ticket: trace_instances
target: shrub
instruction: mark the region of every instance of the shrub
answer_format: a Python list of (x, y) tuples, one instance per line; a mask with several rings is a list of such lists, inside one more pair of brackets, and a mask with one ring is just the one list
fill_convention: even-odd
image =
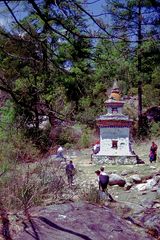
[(58, 137), (58, 144), (62, 145), (69, 144), (75, 144), (78, 140), (80, 136), (79, 135), (74, 128), (70, 127), (65, 127), (67, 128), (63, 128), (60, 133)]
[(136, 88), (130, 88), (129, 92), (128, 90), (128, 95), (137, 96), (138, 93), (138, 89)]
[[(137, 129), (137, 137), (140, 139), (145, 139), (146, 137), (150, 137), (150, 125), (146, 116), (142, 116), (141, 119), (141, 127)], [(138, 122), (137, 123), (138, 125)]]
[(52, 143), (51, 139), (49, 135), (50, 135), (50, 131), (51, 129), (49, 124), (45, 129), (41, 129), (33, 128), (26, 129), (25, 134), (26, 137), (32, 141), (37, 148), (38, 149), (42, 152), (46, 152), (50, 147), (52, 144)]
[(12, 131), (12, 133), (8, 139), (8, 141), (1, 140), (0, 143), (0, 153), (1, 161), (4, 162), (17, 162), (15, 161), (24, 162), (33, 161), (37, 160), (38, 156), (39, 156), (39, 152), (38, 150), (32, 142), (24, 137), (24, 135), (20, 132)]
[(86, 186), (82, 187), (79, 193), (80, 196), (79, 197), (83, 200), (87, 201), (91, 203), (100, 203), (99, 191), (98, 191), (97, 187), (96, 187), (92, 184), (87, 185), (86, 183)]
[(61, 167), (55, 165), (53, 161), (51, 162), (47, 161), (42, 163), (37, 163), (31, 166), (26, 164), (22, 166), (17, 164), (12, 167), (12, 171), (8, 172), (0, 178), (0, 186), (1, 190), (0, 193), (0, 197), (1, 201), (6, 209), (22, 210), (26, 210), (32, 206), (40, 205), (42, 204), (44, 205), (48, 203), (52, 204), (53, 203), (58, 203), (66, 200), (63, 194), (67, 191), (64, 178), (64, 169)]
[(154, 137), (159, 137), (160, 135), (160, 122), (152, 122), (150, 128), (151, 136)]
[(155, 105), (159, 105), (159, 98), (160, 96), (159, 89), (154, 88), (151, 84), (146, 84), (145, 86), (144, 84), (143, 91), (143, 106), (146, 107), (150, 107)]
[(123, 113), (128, 116), (129, 116), (130, 119), (136, 120), (137, 118), (137, 109), (133, 106), (132, 106), (129, 104), (125, 104), (123, 109)]
[(82, 186), (80, 191), (79, 194), (79, 198), (83, 200), (83, 201), (87, 201), (91, 203), (93, 203), (102, 204), (102, 205), (107, 201), (109, 200), (109, 197), (107, 193), (102, 192), (97, 189), (94, 184), (85, 184), (85, 186)]
[(90, 129), (86, 127), (86, 128), (82, 130), (82, 134), (80, 139), (78, 143), (78, 144), (80, 148), (86, 148), (90, 146), (91, 144), (91, 130)]

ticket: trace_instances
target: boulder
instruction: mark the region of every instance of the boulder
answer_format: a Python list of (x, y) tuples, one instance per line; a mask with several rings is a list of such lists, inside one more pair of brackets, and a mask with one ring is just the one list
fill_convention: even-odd
[(126, 182), (125, 186), (125, 190), (127, 191), (134, 185), (130, 182)]
[(119, 217), (113, 210), (106, 207), (98, 207), (100, 206), (82, 202), (78, 202), (76, 203), (69, 203), (49, 206), (47, 207), (31, 209), (32, 215), (29, 219), (24, 221), (24, 230), (17, 235), (19, 236), (15, 236), (14, 240), (33, 240), (37, 239), (44, 240), (54, 240), (52, 239), (60, 240), (64, 239), (65, 240), (104, 240), (104, 239), (109, 240), (113, 239), (116, 240), (145, 240), (143, 239), (151, 240), (155, 239), (144, 231), (138, 233), (139, 228), (134, 225), (132, 225), (125, 220)]
[(144, 227), (147, 231), (149, 233), (157, 239), (160, 239), (160, 218), (159, 209), (153, 208), (146, 208), (146, 210), (144, 210), (143, 214), (141, 214), (138, 216), (135, 217), (142, 223)]
[(141, 183), (142, 181), (141, 177), (137, 174), (133, 175), (131, 175), (130, 178), (133, 182), (137, 184), (137, 183)]
[(157, 190), (157, 198), (160, 198), (160, 185)]
[(125, 170), (124, 169), (121, 173), (121, 176), (127, 176), (128, 174), (129, 173)]
[(117, 185), (121, 187), (125, 187), (124, 186), (126, 182), (122, 177), (117, 174), (110, 174), (109, 177), (109, 184), (110, 186), (115, 185)]
[(159, 239), (160, 235), (160, 214), (159, 216), (157, 215), (155, 216), (151, 216), (145, 223), (146, 228), (147, 228), (149, 233), (154, 236), (154, 237)]
[(135, 186), (135, 189), (139, 190), (137, 191), (142, 191), (151, 190), (157, 183), (157, 182), (153, 177), (152, 179), (148, 179), (146, 183), (142, 183)]

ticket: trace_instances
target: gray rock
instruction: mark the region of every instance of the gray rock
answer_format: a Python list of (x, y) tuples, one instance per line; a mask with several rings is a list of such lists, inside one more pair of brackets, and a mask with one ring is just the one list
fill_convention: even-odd
[(148, 208), (140, 218), (139, 218), (142, 223), (145, 225), (143, 226), (147, 229), (147, 233), (148, 232), (157, 239), (159, 239), (160, 235), (160, 213), (159, 215), (160, 211), (158, 210), (157, 212), (157, 209), (150, 208), (148, 211)]
[(129, 173), (125, 170), (124, 169), (121, 173), (121, 176), (127, 176), (128, 174)]
[(149, 229), (153, 229), (155, 233), (156, 237), (160, 236), (160, 215), (152, 216), (151, 214), (151, 218), (150, 216), (145, 223), (145, 226)]
[(134, 185), (130, 182), (126, 182), (125, 186), (125, 190), (127, 191)]
[(135, 186), (135, 189), (139, 190), (137, 191), (142, 191), (151, 190), (157, 183), (158, 182), (154, 179), (149, 179), (148, 178), (147, 183), (142, 183)]
[(157, 192), (157, 198), (160, 198), (160, 187), (158, 187)]
[(131, 175), (130, 178), (134, 183), (141, 183), (142, 181), (141, 177), (137, 174), (133, 175)]
[(107, 207), (103, 208), (92, 204), (79, 202), (77, 203), (72, 203), (57, 205), (51, 207), (47, 207), (36, 210), (37, 209), (32, 210), (32, 215), (34, 216), (24, 222), (25, 228), (19, 235), (14, 238), (16, 240), (33, 240), (37, 239), (44, 240), (78, 240), (82, 239), (87, 240), (122, 240), (143, 240), (145, 239), (150, 240), (154, 239), (144, 231), (140, 233), (137, 232), (137, 228), (118, 216), (113, 210)]
[(117, 174), (110, 174), (109, 177), (109, 184), (110, 186), (115, 185), (117, 185), (123, 187), (124, 186), (126, 182), (122, 177)]

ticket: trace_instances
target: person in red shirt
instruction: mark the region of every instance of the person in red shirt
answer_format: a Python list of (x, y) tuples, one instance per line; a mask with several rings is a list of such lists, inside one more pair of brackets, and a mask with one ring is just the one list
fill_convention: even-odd
[(150, 158), (150, 162), (155, 161), (156, 163), (157, 155), (157, 149), (158, 147), (155, 142), (152, 142), (152, 144), (150, 148), (150, 152), (149, 156)]

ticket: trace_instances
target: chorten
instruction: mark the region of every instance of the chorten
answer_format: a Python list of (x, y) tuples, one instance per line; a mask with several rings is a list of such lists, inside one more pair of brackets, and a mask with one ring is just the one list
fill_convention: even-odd
[(130, 133), (130, 129), (132, 124), (132, 120), (127, 116), (122, 113), (123, 106), (125, 102), (122, 100), (120, 90), (118, 86), (116, 81), (115, 81), (112, 88), (109, 98), (105, 103), (107, 113), (98, 117), (96, 121), (98, 128), (99, 126), (100, 151), (93, 156), (93, 160), (100, 163), (123, 164), (136, 164), (137, 160), (136, 156), (133, 151), (131, 146)]

